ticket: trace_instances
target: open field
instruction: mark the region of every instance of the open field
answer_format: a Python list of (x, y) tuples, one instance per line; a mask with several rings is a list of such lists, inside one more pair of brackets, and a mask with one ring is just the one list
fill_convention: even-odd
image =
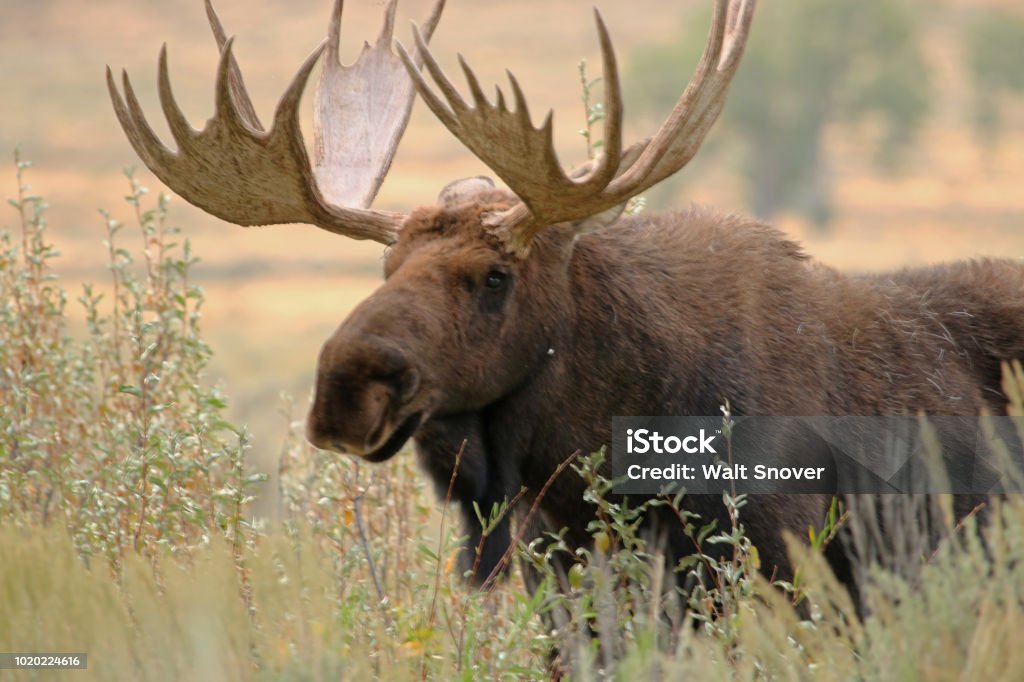
[[(59, 648), (90, 651), (89, 679), (465, 679), (548, 679), (547, 655), (556, 638), (582, 680), (613, 674), (618, 679), (1024, 679), (1024, 508), (1018, 499), (999, 506), (981, 544), (970, 520), (944, 528), (952, 538), (905, 575), (872, 573), (870, 619), (861, 621), (817, 553), (796, 549), (801, 581), (773, 588), (755, 572), (759, 557), (738, 539), (733, 561), (711, 567), (713, 591), (688, 607), (693, 621), (662, 616), (664, 576), (640, 557), (585, 552), (567, 594), (554, 589), (550, 558), (566, 548), (522, 548), (519, 558), (544, 568), (549, 581), (531, 598), (520, 579), (491, 593), (466, 590), (457, 571), (453, 511), (439, 504), (407, 453), (376, 469), (312, 449), (300, 437), (319, 347), (347, 313), (379, 285), (381, 248), (299, 225), (242, 230), (172, 197), (168, 217), (202, 260), (180, 280), (145, 273), (144, 243), (120, 168), (134, 164), (151, 200), (164, 188), (136, 159), (112, 115), (102, 67), (127, 68), (157, 133), (168, 137), (155, 90), (159, 44), (168, 42), (174, 91), (196, 127), (210, 114), (216, 53), (199, 0), (156, 3), (125, 0), (0, 0), (0, 154), (15, 148), (35, 163), (26, 180), (50, 205), (45, 239), (62, 253), (46, 261), (68, 294), (67, 310), (58, 310), (59, 294), (22, 258), (18, 212), (3, 208), (0, 225), (13, 235), (0, 254), (0, 275), (24, 309), (3, 301), (0, 387), (20, 388), (0, 398), (10, 430), (0, 435), (0, 579), (0, 651)], [(774, 222), (821, 262), (848, 271), (879, 271), (973, 257), (1024, 258), (1024, 100), (1006, 103), (1004, 135), (993, 149), (980, 146), (969, 128), (971, 88), (962, 64), (960, 29), (977, 12), (996, 6), (1015, 8), (1019, 0), (944, 0), (926, 23), (924, 47), (935, 74), (935, 107), (897, 173), (883, 173), (871, 162), (868, 142), (879, 136), (873, 122), (826, 131), (837, 216), (826, 232), (787, 212)], [(534, 118), (552, 105), (562, 159), (584, 159), (578, 61), (598, 62), (589, 2), (451, 0), (434, 41), (439, 59), (454, 73), (456, 52), (464, 53), (484, 82), (504, 82), (503, 68), (513, 69), (533, 102)], [(324, 34), (329, 0), (217, 0), (258, 112), (266, 121), (295, 68)], [(430, 201), (447, 180), (487, 172), (418, 104), (403, 145), (375, 206), (399, 211)], [(598, 3), (613, 34), (624, 74), (637, 47), (671, 40), (702, 0), (611, 2)], [(735, 156), (721, 154), (696, 161), (650, 196), (649, 210), (697, 203), (746, 212)], [(385, 0), (348, 0), (342, 57), (352, 59), (362, 38), (374, 36)], [(102, 207), (126, 225), (117, 238), (135, 262), (111, 273)], [(405, 40), (409, 19), (424, 16), (428, 0), (403, 0), (396, 34)], [(75, 299), (87, 282), (99, 296), (100, 326)], [(539, 616), (560, 607), (571, 616), (560, 636), (545, 628)], [(145, 330), (127, 314), (130, 291), (157, 326)], [(0, 195), (17, 196), (13, 164), (0, 164)], [(652, 123), (628, 118), (628, 139), (647, 134)], [(1015, 410), (1024, 415), (1024, 376), (1017, 367)], [(152, 338), (171, 360), (156, 366), (145, 342)], [(149, 396), (153, 366), (165, 375)], [(599, 652), (590, 627), (605, 639)], [(680, 89), (691, 73), (680, 67)]]

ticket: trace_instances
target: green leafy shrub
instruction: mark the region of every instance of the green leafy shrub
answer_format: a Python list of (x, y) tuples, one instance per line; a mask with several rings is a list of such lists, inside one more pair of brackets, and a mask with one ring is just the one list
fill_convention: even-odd
[[(77, 549), (85, 556), (103, 556), (117, 574), (128, 550), (152, 557), (160, 546), (178, 552), (209, 541), (210, 536), (221, 533), (235, 545), (236, 554), (248, 540), (249, 487), (257, 480), (242, 471), (246, 436), (223, 417), (226, 404), (218, 391), (203, 383), (202, 374), (211, 354), (198, 331), (203, 292), (188, 279), (194, 261), (188, 241), (176, 242), (179, 230), (167, 224), (167, 198), (161, 196), (152, 209), (144, 206), (145, 191), (128, 172), (131, 193), (125, 198), (135, 213), (134, 236), (124, 226), (104, 213), (111, 280), (107, 296), (87, 285), (78, 299), (84, 310), (88, 333), (82, 339), (69, 332), (67, 296), (50, 264), (59, 253), (47, 239), (46, 204), (41, 197), (30, 194), (25, 174), (29, 164), (16, 158), (18, 194), (10, 203), (17, 212), (19, 236), (6, 230), (0, 236), (0, 393), (0, 513), (5, 518), (31, 527), (55, 524), (66, 526)], [(120, 243), (138, 239), (141, 263)]]

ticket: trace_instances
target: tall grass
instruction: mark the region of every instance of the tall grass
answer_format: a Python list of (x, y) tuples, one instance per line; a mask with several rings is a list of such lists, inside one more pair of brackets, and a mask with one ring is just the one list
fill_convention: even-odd
[[(858, 522), (837, 512), (825, 529), (812, 529), (811, 543), (792, 542), (798, 577), (792, 585), (770, 585), (757, 573), (758, 553), (744, 533), (744, 498), (725, 497), (731, 527), (712, 528), (682, 511), (679, 500), (655, 499), (635, 508), (609, 500), (610, 483), (597, 473), (601, 455), (580, 458), (566, 474), (584, 476), (594, 513), (592, 549), (572, 549), (556, 534), (517, 549), (539, 587), (530, 592), (517, 573), (481, 592), (466, 588), (456, 566), (459, 543), (448, 502), (436, 503), (406, 454), (374, 467), (309, 448), (293, 428), (283, 445), (276, 492), (245, 470), (246, 433), (224, 418), (225, 398), (202, 374), (211, 357), (199, 325), (203, 294), (189, 274), (195, 258), (168, 219), (165, 198), (148, 205), (144, 190), (129, 176), (130, 227), (103, 216), (111, 274), (105, 298), (87, 286), (78, 300), (87, 323), (84, 334), (71, 334), (69, 303), (52, 267), (57, 254), (47, 237), (44, 202), (27, 188), (26, 163), (18, 161), (13, 228), (0, 237), (0, 651), (87, 652), (90, 666), (77, 679), (119, 680), (548, 679), (551, 647), (557, 647), (560, 669), (572, 679), (871, 680), (1024, 679), (1024, 505), (1017, 499), (993, 503), (989, 524), (978, 532), (973, 519), (947, 530), (947, 539), (916, 559), (914, 572), (902, 573), (865, 559), (863, 589), (871, 615), (859, 620), (846, 590), (837, 584), (820, 555), (838, 524)], [(698, 546), (726, 545), (728, 553), (701, 551), (671, 567), (639, 531), (642, 514), (652, 505), (672, 505)], [(1024, 373), (1018, 365), (1006, 373), (1014, 413), (1024, 415)], [(274, 521), (255, 522), (250, 498), (262, 492), (279, 500)], [(51, 672), (4, 671), (12, 679), (51, 679)], [(676, 588), (678, 572), (697, 585), (684, 593)]]

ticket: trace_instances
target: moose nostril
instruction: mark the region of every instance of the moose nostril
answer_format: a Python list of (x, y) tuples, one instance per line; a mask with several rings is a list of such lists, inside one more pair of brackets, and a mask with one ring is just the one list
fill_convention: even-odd
[(387, 382), (372, 381), (365, 388), (362, 403), (362, 419), (364, 427), (362, 447), (363, 451), (369, 451), (382, 440), (390, 422), (389, 415), (392, 411), (393, 389)]
[(398, 398), (403, 404), (409, 402), (415, 396), (420, 384), (420, 373), (414, 368), (409, 368), (405, 373), (398, 394)]
[(372, 380), (389, 387), (394, 398), (400, 404), (406, 403), (414, 396), (420, 385), (420, 373), (415, 369), (408, 366), (401, 369), (385, 373), (379, 373), (373, 376)]
[(405, 353), (386, 342), (379, 341), (373, 344), (372, 350), (374, 371), (370, 372), (368, 379), (387, 385), (392, 389), (394, 400), (401, 404), (408, 402), (415, 394), (420, 385), (420, 373), (409, 361)]

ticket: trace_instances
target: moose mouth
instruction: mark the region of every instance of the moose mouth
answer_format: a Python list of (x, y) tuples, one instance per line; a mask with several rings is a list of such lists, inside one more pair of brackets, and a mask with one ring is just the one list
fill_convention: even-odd
[(423, 412), (416, 412), (407, 418), (393, 433), (381, 447), (362, 456), (365, 461), (376, 463), (385, 462), (399, 452), (406, 443), (415, 433), (423, 422)]

